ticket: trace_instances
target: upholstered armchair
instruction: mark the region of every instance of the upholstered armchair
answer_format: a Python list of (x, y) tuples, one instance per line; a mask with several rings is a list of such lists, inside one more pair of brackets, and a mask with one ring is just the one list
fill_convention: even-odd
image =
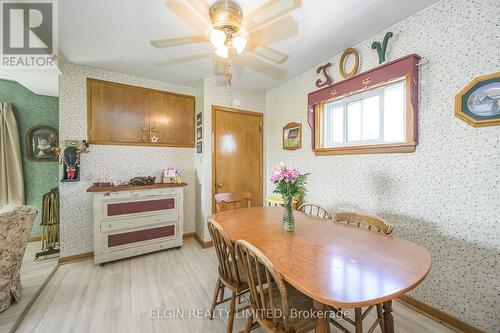
[(11, 206), (0, 208), (0, 312), (2, 312), (10, 306), (13, 298), (19, 302), (21, 295), (21, 291), (20, 270), (28, 240), (37, 212), (35, 208), (28, 206)]

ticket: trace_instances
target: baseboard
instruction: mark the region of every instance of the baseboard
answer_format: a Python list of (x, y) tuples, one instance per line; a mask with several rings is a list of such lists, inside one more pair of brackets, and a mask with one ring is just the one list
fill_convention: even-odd
[(421, 313), (441, 323), (446, 326), (459, 332), (468, 333), (486, 333), (444, 312), (431, 306), (424, 303), (412, 297), (407, 295), (403, 295), (396, 299), (404, 304)]
[(189, 233), (184, 233), (183, 235), (183, 239), (186, 239), (195, 237), (195, 233), (193, 232)]
[(41, 239), (42, 235), (32, 235), (34, 236), (30, 236), (28, 240), (28, 242), (36, 242), (41, 241)]
[(213, 242), (211, 241), (206, 242), (200, 239), (198, 235), (194, 234), (194, 237), (197, 242), (202, 249), (204, 249), (209, 248), (213, 246)]
[(93, 258), (94, 254), (93, 252), (86, 252), (88, 253), (84, 253), (76, 255), (63, 257), (59, 258), (58, 263), (60, 264), (58, 265), (63, 265), (88, 259)]

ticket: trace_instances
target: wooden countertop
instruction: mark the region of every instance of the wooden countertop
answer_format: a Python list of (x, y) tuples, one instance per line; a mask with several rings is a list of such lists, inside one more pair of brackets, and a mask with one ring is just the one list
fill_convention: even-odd
[(184, 183), (156, 183), (153, 185), (132, 185), (110, 186), (92, 186), (87, 189), (87, 192), (109, 192), (120, 191), (141, 190), (165, 188), (184, 187), (188, 185)]

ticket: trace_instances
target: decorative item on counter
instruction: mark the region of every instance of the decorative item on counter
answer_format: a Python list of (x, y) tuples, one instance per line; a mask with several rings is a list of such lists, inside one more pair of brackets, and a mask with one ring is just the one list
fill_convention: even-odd
[(106, 173), (99, 175), (99, 177), (94, 181), (93, 182), (93, 186), (100, 187), (107, 187), (112, 185), (110, 181), (109, 181)]
[(455, 96), (455, 116), (459, 118), (468, 124), (474, 127), (478, 127), (500, 125), (500, 72), (494, 73), (477, 77), (473, 80)]
[(296, 169), (287, 169), (284, 163), (280, 162), (274, 169), (275, 170), (270, 179), (276, 186), (273, 193), (279, 194), (283, 197), (284, 205), (283, 227), (285, 231), (294, 231), (294, 217), (292, 208), (293, 198), (302, 196), (307, 192), (305, 187), (308, 174), (310, 173), (302, 174)]
[(331, 67), (332, 63), (328, 63), (324, 65), (318, 67), (316, 71), (317, 74), (323, 74), (325, 78), (324, 82), (320, 79), (316, 80), (316, 86), (319, 88), (330, 85), (333, 81), (331, 77), (329, 75), (327, 71), (328, 68)]
[(139, 186), (144, 186), (151, 185), (155, 184), (155, 181), (156, 177), (146, 176), (142, 177), (135, 177), (133, 178), (129, 181), (130, 185)]
[[(342, 77), (345, 78), (349, 78), (353, 76), (358, 72), (359, 66), (359, 56), (357, 51), (353, 48), (347, 48), (343, 53), (340, 60), (339, 65), (339, 71)], [(354, 57), (354, 65), (351, 71), (346, 73), (345, 68), (345, 62), (347, 58), (351, 53)]]
[(58, 134), (57, 130), (49, 126), (36, 126), (29, 129), (27, 135), (27, 154), (30, 161), (37, 162), (58, 162), (58, 155), (53, 149), (59, 146), (58, 139)]
[(295, 150), (301, 148), (302, 124), (300, 123), (292, 122), (287, 124), (283, 128), (283, 139), (282, 137), (283, 145), (283, 149), (288, 150)]
[(162, 173), (162, 183), (182, 183), (180, 171), (174, 167), (167, 167)]
[(59, 163), (63, 163), (63, 177), (60, 182), (72, 182), (80, 180), (80, 157), (82, 153), (87, 153), (89, 145), (86, 140), (82, 140), (80, 147), (70, 146), (61, 151), (61, 147), (55, 147), (51, 149), (56, 155), (59, 155)]
[(388, 42), (389, 38), (393, 37), (393, 33), (391, 32), (387, 32), (384, 37), (383, 41), (381, 46), (380, 42), (374, 41), (371, 46), (371, 48), (377, 50), (378, 55), (379, 59), (379, 64), (385, 63), (386, 59), (386, 54)]

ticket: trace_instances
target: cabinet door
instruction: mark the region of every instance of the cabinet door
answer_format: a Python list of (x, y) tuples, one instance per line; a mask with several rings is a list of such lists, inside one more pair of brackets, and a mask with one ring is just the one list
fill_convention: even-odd
[(195, 124), (194, 97), (169, 94), (158, 92), (150, 92), (150, 117), (151, 137), (156, 136), (158, 139), (158, 144), (169, 146), (182, 147), (194, 147), (195, 140), (194, 135)]
[(89, 143), (114, 144), (139, 144), (149, 142), (149, 92), (143, 89), (89, 79), (88, 81), (89, 133)]

